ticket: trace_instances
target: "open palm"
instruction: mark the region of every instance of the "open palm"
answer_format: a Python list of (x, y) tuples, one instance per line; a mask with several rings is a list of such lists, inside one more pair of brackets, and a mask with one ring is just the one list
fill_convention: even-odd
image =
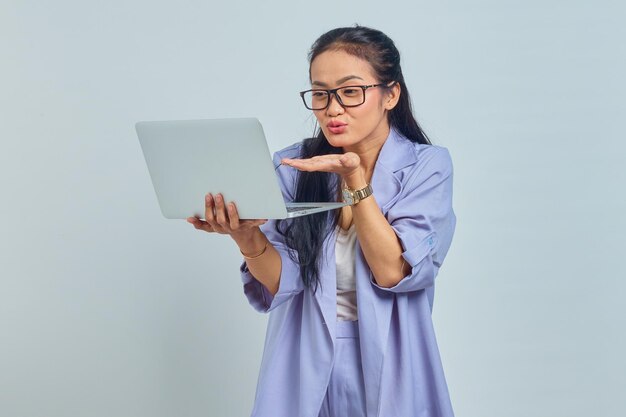
[(312, 172), (315, 171), (330, 172), (338, 174), (344, 177), (349, 176), (356, 172), (359, 168), (360, 162), (360, 158), (355, 152), (349, 152), (342, 154), (332, 154), (316, 156), (311, 158), (303, 159), (295, 159), (285, 158), (281, 160), (282, 164), (290, 166), (302, 171)]

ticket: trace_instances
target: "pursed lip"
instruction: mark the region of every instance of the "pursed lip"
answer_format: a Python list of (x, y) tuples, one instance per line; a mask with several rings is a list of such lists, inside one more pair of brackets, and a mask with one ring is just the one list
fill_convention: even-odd
[(336, 121), (330, 121), (327, 125), (327, 127), (332, 128), (336, 128), (340, 127), (347, 126), (347, 123), (342, 122), (338, 121), (334, 120)]

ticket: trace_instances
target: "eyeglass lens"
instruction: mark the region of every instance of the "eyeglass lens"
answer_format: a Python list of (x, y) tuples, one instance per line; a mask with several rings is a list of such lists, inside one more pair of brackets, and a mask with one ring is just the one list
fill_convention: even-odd
[[(357, 106), (363, 104), (365, 100), (365, 91), (360, 87), (344, 87), (339, 89), (338, 89), (336, 93), (339, 98), (340, 104), (347, 106)], [(330, 95), (329, 95), (328, 91), (320, 90), (315, 90), (311, 91), (308, 91), (302, 96), (308, 108), (315, 110), (326, 108), (328, 104)]]

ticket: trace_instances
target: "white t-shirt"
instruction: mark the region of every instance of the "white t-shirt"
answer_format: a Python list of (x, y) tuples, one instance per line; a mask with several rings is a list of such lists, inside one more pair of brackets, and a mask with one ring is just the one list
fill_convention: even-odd
[(355, 259), (356, 229), (354, 223), (347, 231), (338, 226), (336, 246), (335, 249), (337, 277), (337, 321), (352, 321), (357, 320), (357, 305), (356, 292), (355, 269)]

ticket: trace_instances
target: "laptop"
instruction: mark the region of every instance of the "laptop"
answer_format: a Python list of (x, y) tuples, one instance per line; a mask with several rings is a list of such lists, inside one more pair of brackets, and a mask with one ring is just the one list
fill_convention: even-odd
[(285, 203), (279, 184), (274, 165), (261, 124), (256, 118), (233, 118), (227, 119), (163, 121), (142, 121), (134, 124), (162, 214), (167, 219), (185, 219), (193, 216), (204, 219), (205, 207), (204, 198), (207, 193), (222, 193), (226, 202), (235, 202), (241, 219), (285, 219), (335, 209), (345, 206), (343, 202)]

